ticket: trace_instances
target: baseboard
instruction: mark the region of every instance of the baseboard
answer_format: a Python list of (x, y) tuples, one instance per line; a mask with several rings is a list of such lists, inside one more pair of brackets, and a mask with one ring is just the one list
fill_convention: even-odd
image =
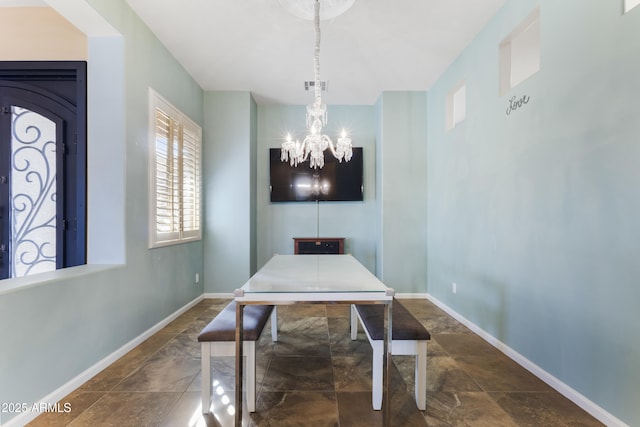
[(616, 417), (583, 395), (549, 373), (479, 327), (475, 324), (459, 314), (430, 294), (426, 294), (426, 298), (461, 323), (467, 327), (497, 349), (523, 367), (577, 405), (598, 420), (607, 426), (612, 427), (630, 427), (626, 423)]
[[(428, 293), (399, 293), (394, 296), (398, 299), (428, 299)], [(229, 299), (234, 298), (233, 293), (205, 293), (203, 296), (204, 299)]]
[(396, 300), (397, 299), (427, 299), (429, 294), (425, 293), (400, 293), (395, 295)]
[(206, 293), (203, 295), (204, 299), (230, 299), (234, 298), (234, 296), (232, 292), (230, 293)]
[[(203, 296), (201, 295), (185, 305), (143, 333), (75, 377), (54, 391), (38, 400), (38, 406), (40, 402), (50, 404), (58, 402), (76, 389), (134, 348), (159, 331), (171, 322), (202, 300)], [(0, 419), (0, 426), (5, 427), (19, 427), (23, 426), (34, 419), (42, 413), (38, 412), (32, 412), (28, 411), (19, 414), (4, 423)]]

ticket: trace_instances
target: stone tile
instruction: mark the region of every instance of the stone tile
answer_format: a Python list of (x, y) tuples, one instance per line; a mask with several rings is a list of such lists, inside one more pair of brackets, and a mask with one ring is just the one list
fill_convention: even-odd
[[(224, 395), (220, 398), (212, 402), (210, 409), (211, 413), (206, 414), (202, 414), (201, 401), (201, 397), (200, 393), (194, 392), (186, 392), (180, 398), (176, 404), (170, 411), (158, 427), (176, 427), (180, 426), (197, 427), (209, 427), (234, 426), (235, 417), (235, 412), (233, 408), (235, 396), (232, 394)], [(248, 427), (251, 423), (248, 414), (243, 420), (243, 425)], [(249, 413), (243, 411), (243, 415)]]
[(328, 344), (319, 342), (312, 338), (296, 336), (287, 336), (283, 334), (282, 338), (278, 342), (274, 349), (273, 353), (279, 357), (294, 356), (321, 357), (330, 357), (330, 348)]
[(155, 357), (149, 360), (131, 375), (124, 379), (115, 389), (118, 391), (159, 391), (184, 392), (189, 386), (200, 370), (200, 360), (192, 358), (175, 356), (166, 356), (162, 357)]
[(168, 342), (174, 338), (175, 334), (157, 333), (151, 337), (96, 375), (80, 387), (81, 390), (90, 391), (109, 391), (113, 389), (125, 378), (131, 374), (136, 370), (149, 358)]
[(112, 364), (83, 384), (80, 388), (80, 390), (89, 391), (110, 391), (116, 387), (122, 380), (138, 369), (143, 360), (132, 359), (125, 356)]
[(335, 388), (337, 392), (348, 391), (366, 391), (371, 392), (372, 384), (372, 358), (371, 354), (365, 355), (360, 354), (351, 356), (333, 356), (332, 359), (335, 382)]
[(525, 393), (518, 392), (514, 393), (489, 393), (492, 398), (516, 421), (519, 426), (529, 426), (534, 427), (541, 426), (560, 425), (570, 427), (599, 427), (603, 425), (572, 402), (555, 392), (531, 392)]
[(207, 319), (198, 318), (191, 321), (180, 333), (185, 334), (195, 335), (196, 336), (200, 334), (205, 327), (213, 318)]
[(445, 392), (450, 391), (456, 391), (460, 392), (467, 391), (482, 391), (478, 385), (459, 365), (453, 358), (447, 357), (428, 357), (427, 364), (427, 390), (436, 392), (441, 391)]
[(486, 427), (517, 427), (518, 425), (489, 395), (483, 392), (461, 392), (457, 393), (441, 392), (427, 392), (427, 409), (424, 413), (424, 417), (429, 427), (454, 427), (463, 426)]
[(329, 337), (327, 321), (326, 317), (310, 317), (305, 319), (293, 319), (283, 322), (280, 327), (279, 339), (274, 348), (274, 354), (281, 356), (286, 355), (303, 355), (315, 357), (330, 357)]
[(400, 298), (399, 302), (416, 317), (420, 317), (424, 318), (434, 316), (448, 316), (445, 312), (427, 299), (417, 298)]
[[(97, 392), (76, 390), (58, 402), (63, 411), (60, 412), (50, 412), (44, 413), (27, 425), (30, 427), (59, 427), (66, 426), (103, 396), (105, 392)], [(64, 411), (67, 407), (68, 404), (69, 412)]]
[[(211, 367), (211, 381), (227, 390), (235, 390), (235, 356), (228, 357), (215, 357), (210, 359)], [(271, 357), (262, 357), (257, 353), (256, 368), (256, 383), (257, 391), (259, 391), (267, 371)], [(189, 391), (201, 391), (201, 370), (187, 389)], [(246, 377), (243, 379), (246, 381)]]
[(462, 356), (482, 356), (489, 357), (503, 354), (500, 351), (478, 336), (473, 334), (432, 334), (432, 341), (436, 341), (438, 343), (453, 357)]
[(377, 411), (373, 410), (371, 400), (371, 390), (367, 391), (337, 391), (338, 411), (341, 426), (343, 425), (353, 427), (360, 427), (383, 426), (383, 411)]
[(350, 318), (350, 304), (332, 304), (326, 306), (326, 312), (328, 318)]
[[(335, 385), (336, 393), (366, 392), (368, 397), (367, 407), (372, 408), (372, 358), (370, 353), (369, 355), (347, 356), (334, 356), (333, 358)], [(396, 359), (401, 356), (393, 356), (390, 390), (393, 407), (404, 407), (408, 405), (409, 410), (418, 411), (415, 401), (413, 384), (410, 388), (403, 379), (400, 371), (397, 366)]]
[[(211, 321), (231, 300), (229, 299), (214, 299), (210, 300), (204, 300), (174, 320), (162, 329), (161, 332), (166, 333), (181, 333), (191, 327), (194, 321), (198, 321), (197, 326), (203, 325), (203, 327)], [(201, 328), (195, 332), (192, 330), (188, 332), (198, 334), (202, 328)]]
[(327, 357), (286, 357), (274, 356), (271, 361), (269, 368), (263, 382), (262, 390), (267, 392), (272, 391), (312, 390), (321, 391), (334, 391), (334, 382), (331, 358)]
[[(436, 392), (482, 391), (478, 385), (458, 364), (453, 358), (445, 356), (428, 356), (427, 361), (427, 391)], [(413, 392), (415, 388), (415, 357), (411, 356), (393, 356), (393, 360), (399, 371), (407, 387), (408, 391)]]
[(278, 306), (278, 317), (280, 320), (305, 319), (311, 317), (327, 317), (327, 312), (325, 304), (296, 304), (294, 305)]
[[(594, 419), (427, 300), (402, 298), (401, 303), (421, 321), (433, 335), (428, 347), (427, 367), (428, 395), (426, 412), (417, 410), (414, 399), (414, 356), (394, 356), (391, 378), (391, 414), (393, 426), (482, 426), (549, 425), (586, 426), (599, 425)], [(349, 305), (311, 305), (279, 306), (280, 342), (271, 342), (269, 324), (258, 342), (257, 359), (258, 412), (250, 415), (244, 407), (244, 426), (326, 426), (382, 426), (382, 412), (371, 410), (371, 347), (361, 327), (356, 341), (351, 341), (349, 331)], [(229, 303), (230, 298), (201, 301), (162, 330), (104, 370), (64, 399), (73, 405), (70, 414), (44, 414), (33, 421), (33, 426), (92, 425), (103, 426), (155, 425), (170, 426), (189, 425), (193, 427), (233, 425), (235, 374), (235, 357), (212, 358), (212, 382), (222, 393), (211, 402), (212, 415), (201, 415), (200, 389), (201, 385), (199, 331)]]
[(201, 346), (197, 339), (197, 335), (183, 333), (175, 336), (155, 353), (154, 357), (176, 356), (181, 357), (200, 358), (201, 354)]
[[(372, 409), (371, 392), (337, 392), (338, 406), (338, 410), (341, 426), (360, 427), (383, 426), (383, 411), (376, 411)], [(414, 402), (406, 397), (399, 399), (392, 399), (391, 408), (391, 426), (426, 427), (427, 425), (421, 412), (417, 410)]]
[(228, 305), (231, 300), (224, 300), (219, 303), (214, 305), (211, 305), (204, 310), (200, 312), (197, 319), (202, 320), (209, 322), (216, 316)]
[(543, 391), (547, 392), (552, 390), (548, 385), (506, 356), (502, 355), (494, 357), (484, 357), (472, 356), (455, 358), (461, 368), (474, 379), (477, 384), (485, 391)]
[(129, 426), (147, 426), (158, 425), (164, 418), (180, 397), (181, 393), (160, 392), (150, 393), (110, 392), (105, 395), (68, 425), (74, 427)]
[[(271, 320), (268, 320), (264, 328), (262, 333), (257, 342), (257, 347), (256, 351), (257, 357), (263, 356), (271, 354), (274, 350), (277, 342), (272, 341), (271, 330)], [(278, 329), (278, 336), (280, 339), (280, 329)]]
[(332, 390), (327, 392), (314, 391), (270, 392), (262, 392), (259, 397), (256, 406), (257, 411), (250, 416), (255, 426), (284, 427), (338, 427), (337, 405), (335, 392)]
[(329, 318), (328, 323), (330, 338), (331, 353), (334, 355), (346, 355), (371, 354), (372, 352), (371, 346), (363, 330), (360, 327), (358, 335), (356, 340), (351, 340), (350, 335), (350, 322), (348, 318)]
[(448, 315), (438, 316), (416, 317), (432, 335), (443, 334), (473, 334), (473, 332), (461, 323)]
[(280, 325), (279, 330), (282, 335), (291, 336), (299, 336), (309, 338), (314, 338), (322, 341), (328, 345), (328, 322), (326, 317), (308, 317), (306, 318), (296, 318), (283, 321)]
[(433, 357), (448, 356), (449, 356), (449, 353), (434, 339), (432, 334), (432, 339), (428, 341), (427, 348), (427, 358)]
[[(235, 390), (235, 357), (218, 357), (211, 359), (211, 378), (210, 380), (214, 388), (220, 387), (223, 390), (231, 392)], [(187, 391), (200, 391), (202, 387), (202, 373), (200, 370), (187, 389)]]

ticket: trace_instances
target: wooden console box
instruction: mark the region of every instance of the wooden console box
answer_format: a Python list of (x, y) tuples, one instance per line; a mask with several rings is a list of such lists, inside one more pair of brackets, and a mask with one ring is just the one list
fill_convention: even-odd
[(345, 238), (294, 238), (294, 254), (344, 254), (344, 242)]

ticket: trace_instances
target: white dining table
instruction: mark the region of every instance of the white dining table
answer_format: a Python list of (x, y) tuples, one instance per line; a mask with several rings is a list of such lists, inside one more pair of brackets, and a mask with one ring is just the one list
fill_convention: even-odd
[(385, 317), (385, 325), (387, 333), (384, 340), (385, 369), (383, 375), (383, 418), (385, 427), (390, 425), (390, 388), (391, 356), (392, 306), (394, 291), (386, 286), (351, 255), (275, 255), (242, 286), (233, 293), (236, 304), (236, 337), (235, 426), (242, 426), (243, 330), (243, 310), (246, 305), (338, 304), (386, 304)]

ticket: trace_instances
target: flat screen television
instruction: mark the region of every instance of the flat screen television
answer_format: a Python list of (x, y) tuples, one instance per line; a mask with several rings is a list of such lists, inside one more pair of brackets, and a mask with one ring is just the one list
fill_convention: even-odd
[(296, 167), (291, 166), (288, 162), (281, 162), (281, 150), (277, 148), (270, 148), (270, 202), (336, 201), (363, 201), (363, 147), (354, 147), (352, 157), (349, 162), (339, 162), (329, 151), (325, 151), (325, 166), (321, 169), (310, 168), (308, 161), (300, 164)]

